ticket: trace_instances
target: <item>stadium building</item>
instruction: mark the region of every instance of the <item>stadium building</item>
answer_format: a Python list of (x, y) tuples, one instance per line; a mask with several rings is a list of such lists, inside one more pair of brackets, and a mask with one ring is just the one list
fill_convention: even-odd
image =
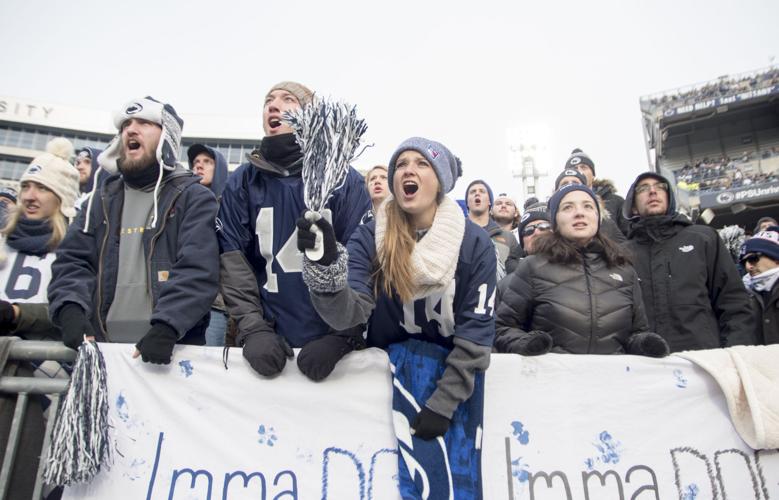
[[(18, 180), (33, 158), (42, 153), (47, 142), (56, 137), (64, 137), (72, 141), (76, 150), (87, 145), (103, 149), (116, 133), (112, 120), (112, 112), (108, 110), (95, 110), (0, 96), (0, 184), (17, 187)], [(259, 143), (263, 135), (260, 110), (252, 117), (227, 117), (181, 113), (184, 120), (181, 160), (186, 165), (186, 149), (194, 143), (203, 143), (218, 149), (228, 161), (230, 170), (236, 168)]]
[(750, 231), (761, 216), (779, 217), (779, 68), (775, 66), (734, 76), (724, 76), (712, 81), (642, 97), (640, 101), (648, 160), (651, 170), (661, 173), (674, 183), (679, 207), (694, 220), (700, 220), (718, 228), (735, 223)]

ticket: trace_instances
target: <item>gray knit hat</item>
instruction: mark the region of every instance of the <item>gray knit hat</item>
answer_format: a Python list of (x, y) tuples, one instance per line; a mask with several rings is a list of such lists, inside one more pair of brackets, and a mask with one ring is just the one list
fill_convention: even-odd
[(299, 83), (290, 81), (283, 81), (271, 87), (265, 97), (275, 90), (283, 90), (293, 95), (298, 101), (301, 107), (302, 107), (308, 104), (312, 101), (314, 94), (310, 89)]
[(401, 153), (408, 150), (412, 150), (417, 152), (426, 158), (429, 163), (433, 166), (442, 189), (443, 193), (448, 193), (453, 189), (457, 180), (462, 174), (462, 170), (461, 161), (455, 156), (443, 145), (435, 141), (419, 137), (412, 137), (402, 142), (394, 152), (389, 162), (388, 169), (388, 183), (390, 191), (394, 194), (393, 185), (393, 179), (396, 162)]

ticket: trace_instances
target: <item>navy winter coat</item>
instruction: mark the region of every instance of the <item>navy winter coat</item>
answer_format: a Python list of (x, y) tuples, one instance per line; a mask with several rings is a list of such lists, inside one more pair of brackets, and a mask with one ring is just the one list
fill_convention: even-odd
[[(209, 189), (199, 184), (199, 178), (190, 172), (174, 171), (160, 186), (157, 228), (146, 231), (143, 236), (147, 276), (153, 307), (151, 322), (162, 321), (175, 329), (181, 342), (202, 335), (206, 324), (201, 321), (209, 311), (218, 289), (218, 246), (215, 230), (217, 207), (215, 197)], [(51, 318), (56, 317), (61, 307), (70, 302), (80, 305), (91, 319), (96, 333), (104, 340), (112, 340), (106, 330), (106, 318), (113, 299), (117, 278), (119, 254), (119, 233), (124, 196), (124, 183), (120, 176), (111, 176), (101, 188), (91, 206), (87, 230), (83, 231), (88, 210), (81, 211), (57, 251), (57, 258), (52, 267), (52, 278), (48, 293)]]

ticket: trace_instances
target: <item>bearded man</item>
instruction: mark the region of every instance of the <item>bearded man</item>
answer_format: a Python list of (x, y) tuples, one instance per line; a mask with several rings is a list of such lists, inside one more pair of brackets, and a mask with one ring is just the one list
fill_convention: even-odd
[(140, 356), (145, 363), (169, 364), (175, 343), (204, 345), (208, 314), (218, 288), (218, 246), (215, 229), (217, 203), (213, 193), (200, 183), (200, 178), (177, 163), (183, 122), (172, 106), (147, 97), (130, 101), (113, 118), (119, 133), (98, 158), (101, 168), (111, 174), (82, 209), (59, 248), (48, 292), (50, 317), (62, 332), (64, 344), (77, 349), (85, 335), (104, 341), (136, 344), (135, 357)]

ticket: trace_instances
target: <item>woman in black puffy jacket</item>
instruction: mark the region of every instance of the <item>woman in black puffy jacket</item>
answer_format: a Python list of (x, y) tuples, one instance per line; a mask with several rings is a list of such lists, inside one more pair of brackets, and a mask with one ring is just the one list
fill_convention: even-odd
[(513, 274), (507, 278), (508, 284), (503, 291), (497, 309), (495, 346), (499, 352), (536, 355), (552, 352), (580, 354), (616, 354), (625, 353), (661, 357), (668, 354), (668, 346), (660, 336), (649, 331), (637, 276), (624, 251), (600, 232), (600, 210), (596, 196), (585, 185), (571, 184), (560, 189), (549, 200), (550, 218), (554, 230), (538, 241), (536, 253), (522, 260)]

